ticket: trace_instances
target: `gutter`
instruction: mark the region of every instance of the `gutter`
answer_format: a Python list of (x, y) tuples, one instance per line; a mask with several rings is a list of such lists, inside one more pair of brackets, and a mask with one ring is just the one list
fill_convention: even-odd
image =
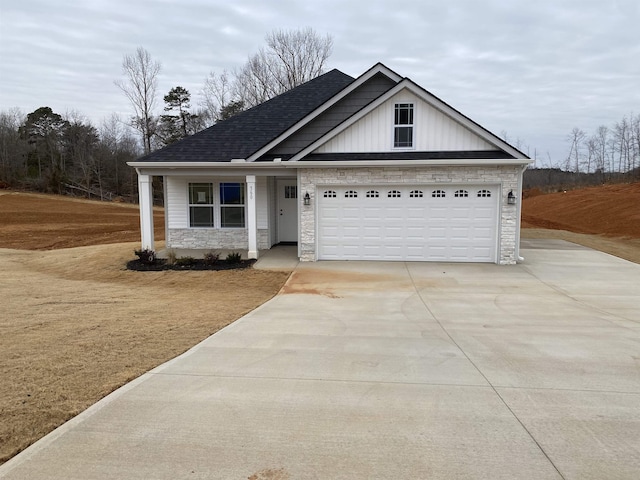
[(516, 250), (515, 254), (517, 262), (522, 262), (526, 259), (520, 255), (520, 248), (521, 226), (522, 205), (523, 197), (523, 178), (524, 172), (528, 167), (528, 165), (524, 165), (518, 177), (518, 182), (517, 189), (519, 193), (520, 197), (518, 202), (518, 206), (516, 232)]
[(127, 162), (128, 165), (137, 169), (200, 169), (204, 170), (215, 169), (284, 169), (325, 168), (336, 168), (340, 167), (359, 168), (384, 167), (433, 166), (510, 166), (523, 166), (523, 171), (533, 160), (520, 158), (522, 159), (442, 159), (420, 160), (382, 160), (360, 161), (299, 161), (247, 162), (241, 162), (237, 161), (225, 162)]

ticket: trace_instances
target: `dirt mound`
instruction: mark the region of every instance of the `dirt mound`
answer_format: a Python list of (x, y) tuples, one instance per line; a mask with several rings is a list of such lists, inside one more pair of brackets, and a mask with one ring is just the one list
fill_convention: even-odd
[[(137, 205), (104, 202), (51, 195), (5, 191), (0, 191), (0, 247), (27, 250), (49, 250), (74, 247), (140, 241), (140, 231), (139, 210)], [(154, 216), (155, 240), (164, 240), (164, 218), (162, 209), (156, 209)]]
[(522, 208), (522, 228), (542, 228), (590, 234), (604, 234), (608, 236), (640, 238), (640, 183), (607, 185), (549, 194), (525, 195)]

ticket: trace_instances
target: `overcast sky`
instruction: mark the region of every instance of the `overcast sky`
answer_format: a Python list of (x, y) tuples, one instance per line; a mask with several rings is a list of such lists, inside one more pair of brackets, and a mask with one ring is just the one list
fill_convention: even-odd
[(555, 161), (561, 161), (567, 154), (566, 136), (576, 125), (591, 134), (601, 124), (611, 126), (629, 113), (640, 114), (640, 2), (636, 0), (409, 0), (400, 1), (354, 0), (127, 0), (0, 0), (0, 111), (18, 107), (26, 114), (42, 106), (49, 106), (58, 114), (77, 109), (97, 126), (114, 111), (126, 119), (133, 111), (113, 81), (121, 77), (122, 56), (142, 45), (161, 65), (158, 106), (169, 89), (180, 84), (191, 92), (193, 104), (198, 104), (204, 80), (210, 71), (233, 70), (264, 45), (264, 36), (272, 30), (311, 27), (319, 34), (332, 34), (335, 46), (328, 66), (356, 77), (379, 61), (403, 76), (408, 77), (494, 133), (506, 131), (513, 144), (518, 137), (529, 146), (530, 157), (536, 149), (539, 166), (548, 163), (547, 151)]

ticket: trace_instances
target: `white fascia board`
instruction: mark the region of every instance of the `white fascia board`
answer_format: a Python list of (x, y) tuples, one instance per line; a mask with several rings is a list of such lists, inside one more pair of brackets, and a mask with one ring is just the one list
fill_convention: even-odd
[(191, 168), (194, 169), (223, 169), (227, 168), (234, 169), (248, 169), (263, 168), (267, 169), (272, 168), (282, 168), (287, 162), (263, 162), (243, 163), (221, 162), (139, 162), (133, 161), (126, 164), (134, 168), (152, 168), (175, 169)]
[(307, 168), (360, 168), (393, 167), (440, 166), (504, 166), (513, 165), (526, 166), (534, 162), (530, 158), (514, 158), (512, 159), (441, 159), (407, 160), (335, 161), (313, 161), (273, 163), (269, 162), (255, 162), (241, 167), (237, 164), (231, 164), (227, 162), (192, 162), (170, 163), (128, 162), (129, 166), (135, 167), (138, 174), (158, 176), (186, 176), (209, 175), (216, 176), (271, 175), (283, 174), (291, 175), (293, 170)]
[(428, 166), (507, 166), (511, 165), (516, 166), (526, 166), (534, 161), (530, 159), (515, 159), (441, 159), (419, 160), (383, 160), (361, 161), (310, 161), (296, 162), (288, 168), (364, 168), (387, 167), (405, 167)]
[(405, 89), (410, 91), (432, 106), (470, 130), (491, 144), (517, 158), (527, 158), (524, 154), (511, 146), (484, 128), (448, 105), (409, 79), (405, 78), (394, 87), (323, 136), (295, 155), (289, 161), (293, 162), (298, 161), (305, 156), (309, 154), (345, 130), (401, 91)]
[(308, 115), (270, 142), (255, 152), (246, 159), (247, 162), (253, 162), (263, 155), (321, 114), (377, 74), (381, 73), (385, 75), (395, 82), (400, 82), (403, 78), (379, 62), (366, 72), (356, 79), (348, 86)]
[(264, 175), (275, 175), (285, 173), (287, 165), (286, 163), (258, 162), (246, 164), (242, 164), (226, 162), (127, 162), (128, 165), (135, 168), (138, 174), (158, 176), (196, 176), (200, 175), (225, 176)]

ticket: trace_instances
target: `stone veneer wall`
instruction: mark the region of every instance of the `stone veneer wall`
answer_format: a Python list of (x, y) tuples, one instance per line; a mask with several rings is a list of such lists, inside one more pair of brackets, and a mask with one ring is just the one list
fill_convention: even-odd
[[(168, 229), (168, 238), (166, 244), (167, 248), (192, 249), (239, 249), (246, 250), (248, 247), (248, 236), (246, 228), (228, 229), (198, 228), (175, 229)], [(258, 250), (268, 249), (271, 247), (268, 229), (258, 229)]]
[(500, 222), (498, 234), (499, 242), (499, 249), (497, 257), (499, 264), (516, 264), (516, 250), (518, 205), (507, 205), (507, 194), (512, 189), (516, 197), (521, 198), (517, 189), (521, 166), (489, 166), (433, 167), (425, 166), (416, 168), (396, 167), (299, 169), (300, 191), (309, 193), (311, 197), (311, 206), (302, 207), (300, 218), (301, 224), (301, 234), (300, 257), (301, 261), (316, 261), (316, 186), (360, 184), (436, 184), (441, 183), (458, 184), (502, 184), (502, 197), (499, 204)]

